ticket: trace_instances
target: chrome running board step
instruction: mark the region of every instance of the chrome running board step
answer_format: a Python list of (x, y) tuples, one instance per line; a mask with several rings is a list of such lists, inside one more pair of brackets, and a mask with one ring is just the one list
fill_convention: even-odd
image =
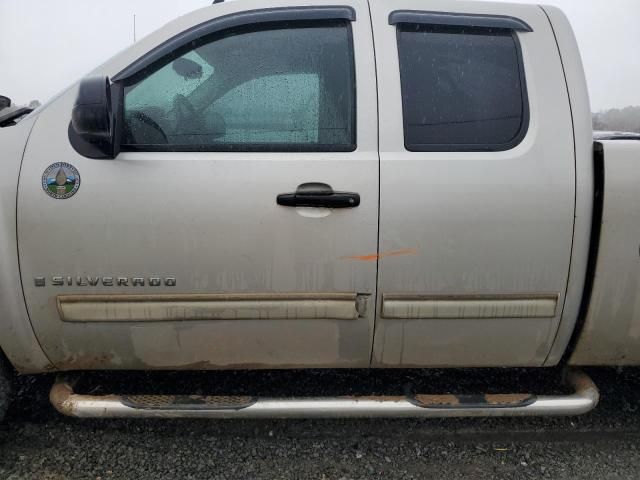
[(403, 396), (263, 398), (244, 396), (113, 395), (97, 396), (75, 394), (70, 384), (64, 381), (55, 382), (50, 394), (50, 399), (55, 408), (62, 414), (75, 417), (125, 418), (130, 417), (151, 418), (323, 418), (402, 417), (406, 418), (433, 417), (563, 416), (584, 414), (595, 408), (599, 399), (599, 391), (591, 379), (582, 371), (570, 371), (567, 376), (567, 383), (575, 392), (569, 395), (547, 396), (537, 396), (525, 394), (472, 395), (444, 395), (410, 394)]

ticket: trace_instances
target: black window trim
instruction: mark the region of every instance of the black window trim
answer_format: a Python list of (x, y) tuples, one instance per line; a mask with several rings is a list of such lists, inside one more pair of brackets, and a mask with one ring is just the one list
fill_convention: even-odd
[(408, 10), (395, 10), (389, 16), (389, 25), (395, 25), (402, 23), (408, 23), (447, 26), (466, 27), (478, 27), (508, 29), (514, 31), (533, 32), (532, 27), (521, 19), (512, 16), (458, 13), (448, 12), (439, 12)]
[(356, 150), (356, 146), (352, 144), (300, 144), (268, 143), (261, 143), (239, 144), (236, 143), (232, 144), (204, 144), (200, 145), (186, 144), (122, 144), (121, 152), (172, 152), (176, 153), (187, 152), (260, 153), (290, 153), (294, 152), (301, 153), (336, 152), (352, 152)]
[(190, 43), (202, 38), (230, 28), (256, 24), (288, 21), (321, 20), (346, 20), (352, 22), (356, 20), (356, 11), (350, 6), (336, 6), (318, 7), (312, 6), (310, 7), (287, 7), (260, 9), (237, 12), (212, 19), (194, 26), (172, 37), (154, 48), (112, 77), (113, 82), (126, 80), (151, 66), (166, 56)]
[[(406, 136), (407, 126), (407, 120), (404, 114), (404, 100), (402, 100), (403, 116), (403, 136), (404, 146), (407, 151), (415, 152), (499, 152), (511, 150), (521, 144), (528, 134), (530, 123), (530, 109), (528, 91), (521, 44), (517, 33), (513, 28), (482, 26), (475, 25), (432, 23), (424, 21), (404, 21), (411, 17), (395, 17), (395, 24), (399, 26), (403, 24), (411, 24), (432, 25), (436, 27), (442, 27), (448, 30), (454, 29), (460, 33), (468, 29), (481, 30), (490, 33), (494, 31), (510, 31), (515, 44), (521, 88), (522, 100), (522, 120), (519, 132), (510, 142), (497, 144), (408, 144)], [(400, 48), (400, 28), (396, 28), (398, 52)], [(391, 14), (389, 19), (391, 24), (391, 17), (396, 13), (405, 13), (409, 11), (396, 11)], [(402, 91), (402, 71), (400, 67), (400, 84)], [(432, 12), (411, 12), (415, 13), (425, 13), (429, 14)], [(424, 19), (428, 17), (418, 17)]]

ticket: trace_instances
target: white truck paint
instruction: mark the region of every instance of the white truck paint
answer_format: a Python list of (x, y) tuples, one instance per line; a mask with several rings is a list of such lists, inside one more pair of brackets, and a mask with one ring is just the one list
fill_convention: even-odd
[[(602, 171), (595, 171), (589, 100), (578, 48), (566, 17), (556, 8), (514, 4), (429, 0), (277, 0), (267, 7), (258, 0), (213, 5), (181, 17), (127, 49), (91, 73), (110, 79), (112, 118), (120, 118), (119, 88), (148, 57), (167, 65), (177, 41), (217, 22), (233, 22), (224, 28), (244, 28), (228, 40), (235, 49), (246, 32), (270, 30), (264, 13), (302, 15), (293, 29), (338, 19), (349, 33), (355, 88), (355, 146), (341, 149), (251, 149), (123, 149), (111, 158), (97, 159), (71, 143), (79, 128), (69, 121), (83, 83), (79, 83), (14, 126), (0, 129), (5, 186), (0, 195), (2, 226), (0, 299), (5, 314), (0, 324), (0, 346), (14, 366), (24, 374), (54, 370), (360, 367), (478, 367), (553, 366), (562, 361), (582, 365), (640, 364), (637, 309), (638, 235), (630, 223), (640, 166), (640, 143), (604, 141)], [(432, 16), (436, 22), (468, 22), (464, 28), (513, 33), (518, 50), (528, 121), (523, 137), (508, 149), (411, 151), (406, 145), (397, 25), (389, 20), (398, 11)], [(358, 192), (358, 208), (286, 208), (275, 197), (308, 183), (330, 185), (335, 192)], [(73, 196), (62, 201), (44, 194), (42, 173), (55, 162), (71, 163), (81, 175), (81, 186)], [(604, 175), (605, 204), (601, 239), (592, 237), (595, 191), (598, 175)], [(110, 124), (109, 146), (122, 144), (122, 126)], [(514, 22), (511, 26), (481, 27), (486, 20)], [(143, 79), (154, 72), (153, 62), (136, 75)], [(590, 283), (594, 287), (591, 306), (584, 303)], [(199, 90), (190, 88), (182, 97), (196, 99)], [(597, 268), (588, 272), (589, 261), (597, 256)], [(222, 75), (230, 63), (217, 64)], [(335, 79), (323, 76), (322, 88)], [(274, 43), (285, 55), (286, 43)]]
[(604, 173), (602, 196), (602, 221), (598, 244), (595, 272), (585, 323), (570, 361), (576, 365), (638, 365), (640, 361), (640, 257), (640, 212), (636, 206), (640, 200), (640, 179), (638, 147), (638, 140), (617, 140), (603, 143)]

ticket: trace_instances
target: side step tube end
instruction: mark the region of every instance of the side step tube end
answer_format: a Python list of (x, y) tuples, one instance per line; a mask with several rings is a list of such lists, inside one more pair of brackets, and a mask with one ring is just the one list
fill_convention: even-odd
[(585, 373), (580, 370), (569, 370), (567, 374), (567, 384), (571, 386), (575, 390), (574, 397), (582, 399), (585, 408), (576, 415), (587, 413), (596, 408), (600, 399), (600, 393), (598, 388), (590, 377)]
[(145, 395), (121, 396), (117, 395), (97, 396), (75, 394), (70, 383), (62, 380), (55, 383), (50, 393), (51, 404), (61, 413), (68, 416), (90, 418), (240, 418), (423, 418), (462, 417), (553, 416), (568, 416), (585, 414), (595, 408), (599, 400), (599, 391), (591, 379), (581, 371), (568, 371), (567, 382), (574, 390), (573, 394), (548, 396), (514, 395), (484, 395), (474, 396), (474, 403), (466, 399), (470, 396), (439, 395), (339, 397), (260, 398), (233, 396), (199, 396)]

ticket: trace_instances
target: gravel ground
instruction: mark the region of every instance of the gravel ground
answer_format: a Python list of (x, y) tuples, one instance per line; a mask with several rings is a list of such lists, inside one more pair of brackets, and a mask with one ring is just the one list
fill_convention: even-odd
[[(306, 420), (219, 421), (79, 420), (61, 417), (48, 406), (46, 396), (53, 377), (21, 380), (19, 390), (21, 401), (12, 408), (10, 420), (0, 428), (0, 479), (137, 479), (318, 479), (469, 478), (640, 479), (640, 370), (590, 370), (602, 392), (604, 400), (594, 413), (576, 418), (408, 420)], [(221, 383), (251, 379), (252, 388), (269, 390), (291, 385), (291, 373), (264, 373), (260, 374), (220, 374)], [(305, 378), (310, 385), (338, 385), (346, 379), (352, 383), (354, 372), (297, 374), (298, 384)], [(363, 383), (390, 384), (385, 377), (399, 378), (404, 373), (396, 371), (362, 379)], [(465, 382), (447, 373), (440, 374), (461, 385)], [(486, 372), (485, 383), (493, 383), (492, 372)], [(419, 383), (421, 374), (412, 373), (412, 381)], [(471, 385), (479, 376), (472, 375)], [(431, 372), (423, 378), (433, 379)], [(116, 384), (126, 377), (118, 376)], [(553, 381), (544, 388), (553, 388)]]

